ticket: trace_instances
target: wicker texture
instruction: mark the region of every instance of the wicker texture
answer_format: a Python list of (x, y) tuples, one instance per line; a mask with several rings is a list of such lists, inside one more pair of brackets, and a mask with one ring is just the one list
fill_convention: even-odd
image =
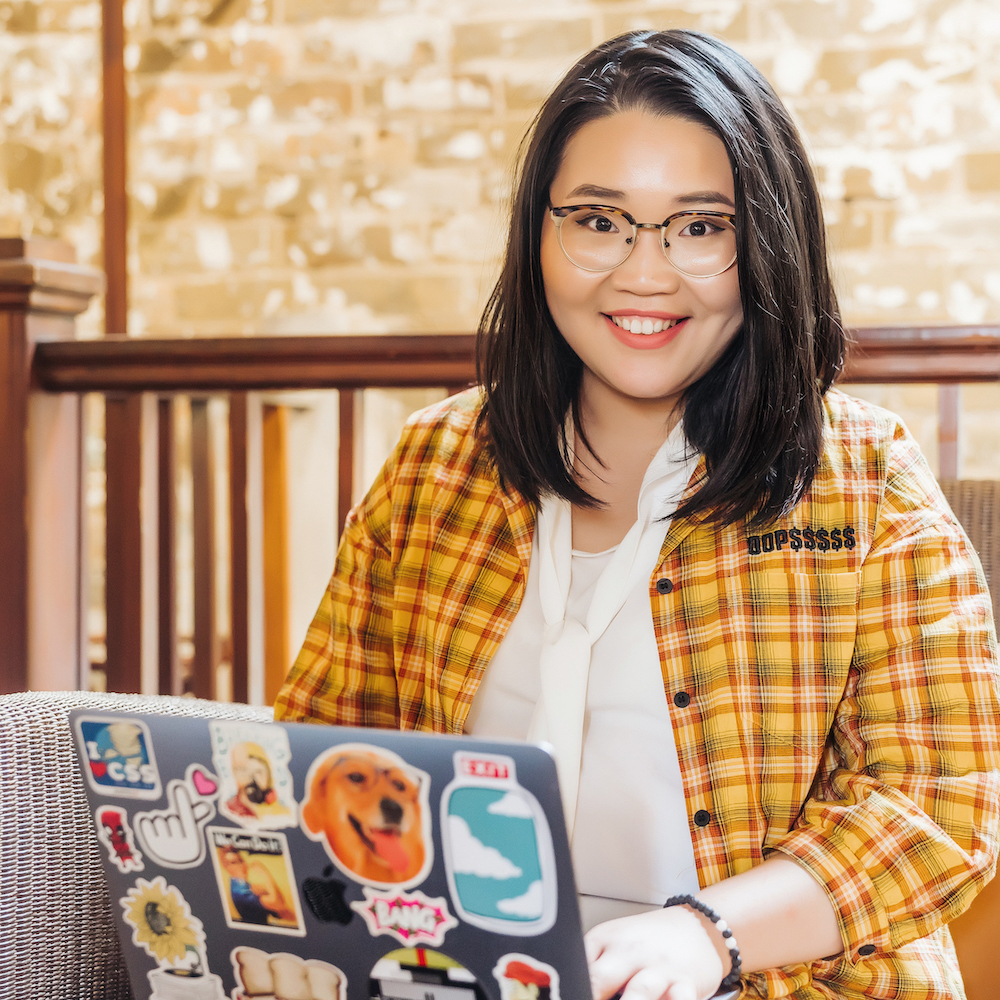
[(988, 585), (992, 596), (995, 620), (1000, 624), (1000, 481), (988, 480), (943, 480), (939, 483), (956, 516), (965, 529), (981, 560)]
[(28, 692), (0, 696), (0, 935), (0, 1000), (39, 998), (54, 1000), (124, 1000), (132, 995), (117, 940), (113, 911), (105, 886), (98, 846), (67, 719), (70, 710), (123, 711), (269, 722), (272, 710), (184, 698), (68, 692)]

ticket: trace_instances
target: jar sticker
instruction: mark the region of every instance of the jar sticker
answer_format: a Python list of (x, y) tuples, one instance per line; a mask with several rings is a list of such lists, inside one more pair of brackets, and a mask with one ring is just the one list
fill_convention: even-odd
[(160, 798), (162, 790), (149, 729), (144, 721), (120, 717), (79, 716), (74, 720), (79, 748), (85, 763), (85, 772), (91, 788), (98, 794), (152, 800)]
[(141, 852), (136, 848), (133, 833), (129, 823), (125, 809), (117, 806), (100, 806), (94, 811), (98, 837), (108, 850), (110, 862), (123, 874), (144, 871), (144, 866)]
[(140, 877), (120, 901), (125, 923), (132, 928), (132, 943), (156, 961), (159, 967), (147, 973), (152, 991), (150, 1000), (179, 1000), (186, 997), (195, 1000), (225, 1000), (220, 977), (210, 973), (207, 962), (204, 931), (200, 920), (192, 914), (189, 905), (177, 888), (167, 884), (163, 876), (158, 874), (151, 882)]
[(363, 916), (373, 937), (382, 934), (391, 935), (405, 945), (424, 944), (434, 946), (441, 944), (447, 931), (459, 925), (458, 921), (449, 913), (446, 900), (442, 897), (430, 898), (418, 890), (411, 892), (376, 890), (366, 886), (363, 890), (365, 901), (353, 901), (350, 906)]
[(351, 879), (374, 886), (408, 888), (423, 882), (434, 863), (428, 800), (430, 776), (384, 748), (365, 744), (342, 744), (325, 751), (313, 761), (306, 779), (306, 796), (301, 806), (301, 827), (308, 837), (323, 844), (330, 859)]
[(422, 947), (408, 947), (389, 952), (374, 965), (370, 973), (369, 996), (374, 1000), (487, 1000), (487, 995), (473, 973), (456, 961), (443, 953)]
[(560, 1000), (559, 991), (559, 975), (553, 967), (529, 956), (517, 953), (511, 953), (501, 957), (494, 969), (493, 974), (499, 984), (502, 1000)]
[(134, 817), (135, 829), (148, 858), (158, 865), (175, 868), (187, 868), (199, 866), (205, 859), (204, 827), (217, 815), (211, 798), (217, 794), (218, 788), (215, 778), (200, 764), (190, 764), (184, 779), (172, 779), (167, 786), (167, 808), (136, 813)]
[(276, 829), (294, 826), (298, 821), (292, 779), (288, 766), (291, 755), (286, 731), (279, 726), (257, 723), (218, 721), (209, 724), (211, 736), (213, 760), (220, 784), (219, 812), (234, 823), (249, 829)]
[(345, 1000), (347, 981), (345, 974), (334, 965), (317, 959), (305, 960), (298, 956), (286, 953), (268, 953), (252, 947), (242, 946), (232, 950), (231, 959), (237, 985), (232, 994), (232, 1000), (248, 1000), (252, 998), (288, 997), (297, 1000)]
[(209, 827), (206, 832), (225, 918), (229, 927), (304, 937), (306, 932), (285, 834), (268, 831), (247, 831), (226, 827)]
[(557, 906), (556, 866), (551, 834), (545, 815), (535, 796), (518, 784), (512, 757), (459, 751), (454, 754), (455, 777), (442, 793), (441, 810), (442, 839), (449, 890), (458, 916), (476, 926), (507, 935), (524, 936), (541, 934), (555, 923)]

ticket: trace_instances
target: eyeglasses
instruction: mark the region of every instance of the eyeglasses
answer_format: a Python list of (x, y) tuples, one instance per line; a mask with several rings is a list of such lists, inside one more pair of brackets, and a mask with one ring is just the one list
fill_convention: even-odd
[(594, 205), (575, 205), (550, 208), (550, 214), (556, 227), (560, 246), (567, 259), (581, 269), (594, 272), (610, 270), (622, 264), (634, 250), (639, 229), (659, 229), (661, 249), (671, 266), (683, 274), (694, 277), (713, 277), (726, 271), (736, 259), (735, 215), (711, 211), (683, 211), (673, 214), (662, 223), (638, 223), (629, 213), (613, 207)]

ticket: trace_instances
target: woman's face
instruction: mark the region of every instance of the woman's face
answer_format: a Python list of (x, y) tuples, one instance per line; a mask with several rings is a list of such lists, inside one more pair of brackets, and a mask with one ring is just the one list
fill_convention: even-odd
[[(661, 251), (658, 230), (639, 230), (635, 247), (623, 263), (609, 271), (591, 272), (577, 267), (563, 255), (552, 218), (546, 213), (541, 239), (541, 262), (548, 307), (559, 330), (584, 364), (583, 401), (593, 407), (610, 395), (662, 404), (671, 411), (685, 389), (710, 369), (738, 332), (743, 319), (736, 264), (713, 278), (690, 277), (675, 270)], [(567, 143), (562, 163), (550, 189), (550, 205), (601, 204), (626, 210), (639, 222), (659, 223), (678, 211), (697, 209), (734, 212), (734, 182), (725, 147), (715, 134), (694, 122), (635, 110), (620, 113), (588, 123)], [(663, 326), (658, 333), (629, 332), (628, 326), (649, 320), (644, 326)]]

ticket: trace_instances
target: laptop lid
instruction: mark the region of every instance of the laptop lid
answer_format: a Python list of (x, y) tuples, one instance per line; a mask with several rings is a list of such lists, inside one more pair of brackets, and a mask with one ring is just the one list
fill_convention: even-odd
[(553, 760), (543, 749), (527, 744), (381, 730), (76, 711), (70, 718), (123, 951), (136, 997), (157, 1000), (524, 1000), (591, 1000), (570, 856)]

